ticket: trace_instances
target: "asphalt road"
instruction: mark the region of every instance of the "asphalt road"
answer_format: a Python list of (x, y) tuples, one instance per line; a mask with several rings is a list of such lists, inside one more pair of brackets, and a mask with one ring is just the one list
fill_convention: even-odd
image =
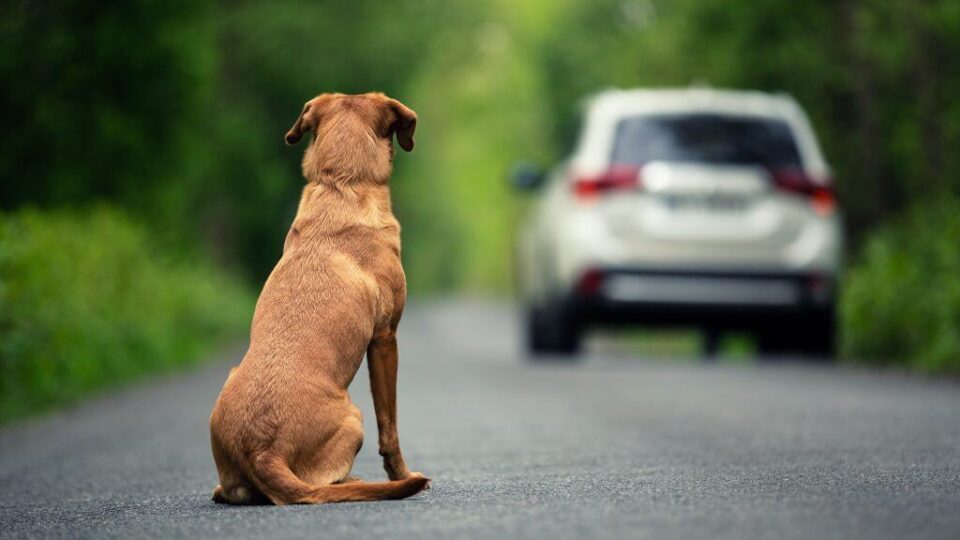
[[(434, 478), (433, 489), (407, 501), (290, 507), (226, 507), (209, 501), (216, 480), (205, 421), (230, 366), (239, 359), (238, 351), (195, 371), (148, 383), (0, 432), (0, 537), (147, 537), (494, 538), (960, 538), (960, 385), (898, 375), (783, 363), (767, 365), (710, 365), (678, 360), (637, 359), (601, 343), (582, 363), (533, 365), (519, 354), (516, 321), (508, 306), (496, 303), (447, 301), (413, 304), (401, 324), (400, 436), (409, 466)], [(366, 479), (382, 478), (366, 373), (363, 369), (352, 386), (353, 399), (364, 409), (367, 437), (353, 471)]]

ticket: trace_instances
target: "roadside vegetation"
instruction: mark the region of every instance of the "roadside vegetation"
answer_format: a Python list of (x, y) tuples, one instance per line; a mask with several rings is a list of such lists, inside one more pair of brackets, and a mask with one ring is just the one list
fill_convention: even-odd
[[(831, 163), (848, 225), (850, 262), (842, 309), (844, 351), (852, 360), (941, 372), (958, 370), (957, 309), (950, 282), (960, 243), (925, 216), (945, 216), (960, 193), (960, 70), (948, 68), (960, 58), (960, 4), (952, 0), (800, 2), (789, 0), (533, 0), (525, 2), (420, 0), (329, 2), (302, 1), (134, 0), (118, 5), (71, 0), (52, 3), (13, 0), (0, 24), (0, 77), (0, 106), (5, 137), (0, 138), (0, 207), (5, 235), (0, 251), (2, 384), (3, 419), (141, 373), (186, 361), (249, 318), (249, 299), (277, 259), (302, 186), (298, 165), (303, 149), (286, 147), (281, 139), (306, 100), (321, 91), (383, 91), (409, 104), (420, 116), (416, 151), (397, 160), (393, 186), (395, 209), (404, 227), (404, 260), (412, 293), (507, 294), (511, 287), (513, 229), (528, 203), (509, 189), (504, 173), (519, 158), (550, 164), (564, 153), (575, 130), (577, 103), (584, 95), (608, 87), (707, 85), (791, 93), (808, 110)], [(126, 275), (110, 289), (95, 275)], [(89, 303), (92, 287), (107, 287), (101, 301)], [(169, 295), (150, 296), (145, 290), (169, 290)], [(186, 264), (202, 252), (208, 262)], [(916, 311), (928, 324), (906, 317)]]
[(248, 287), (208, 264), (185, 256), (175, 259), (165, 256), (149, 233), (115, 210), (99, 209), (87, 212), (42, 212), (22, 210), (0, 218), (0, 413), (0, 422), (72, 401), (98, 389), (192, 363), (225, 343), (225, 339), (238, 339), (248, 324), (252, 303)]
[(886, 366), (902, 365), (921, 372), (960, 374), (960, 247), (960, 199), (949, 198), (935, 203), (919, 205), (871, 235), (859, 259), (848, 271), (844, 286), (841, 319), (845, 355), (857, 361)]

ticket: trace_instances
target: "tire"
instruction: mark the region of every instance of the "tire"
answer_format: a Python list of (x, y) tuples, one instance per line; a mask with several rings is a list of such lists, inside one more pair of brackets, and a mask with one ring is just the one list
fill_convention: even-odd
[(779, 325), (763, 327), (757, 331), (757, 348), (759, 353), (764, 356), (780, 356), (794, 354), (813, 360), (828, 362), (834, 361), (836, 350), (836, 338), (835, 319), (833, 310), (824, 310), (790, 321), (785, 321)]
[(527, 350), (531, 353), (536, 354), (540, 354), (550, 349), (550, 333), (544, 320), (541, 310), (531, 306), (526, 308), (525, 313), (525, 333)]
[(834, 362), (836, 354), (836, 337), (835, 316), (833, 310), (828, 310), (809, 317), (806, 322), (805, 329), (806, 339), (800, 352), (804, 355), (817, 360), (827, 362)]
[(532, 354), (534, 359), (543, 359), (547, 357), (571, 357), (579, 352), (581, 344), (581, 329), (575, 313), (570, 309), (557, 302), (552, 302), (545, 308), (528, 306), (526, 316), (526, 337), (528, 351)]

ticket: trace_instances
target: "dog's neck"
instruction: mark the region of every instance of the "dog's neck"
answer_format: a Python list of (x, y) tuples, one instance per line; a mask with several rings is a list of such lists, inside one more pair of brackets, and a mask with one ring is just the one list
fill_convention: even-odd
[(302, 228), (309, 228), (321, 233), (328, 233), (358, 226), (375, 229), (394, 228), (399, 229), (399, 225), (392, 212), (389, 188), (387, 184), (378, 184), (369, 182), (341, 183), (310, 182), (304, 188), (299, 205), (295, 222)]
[(392, 140), (378, 136), (371, 130), (360, 123), (345, 121), (345, 117), (337, 117), (325, 123), (318, 130), (315, 139), (305, 153), (302, 165), (304, 177), (308, 182), (335, 186), (351, 185), (361, 183), (386, 184), (392, 172)]

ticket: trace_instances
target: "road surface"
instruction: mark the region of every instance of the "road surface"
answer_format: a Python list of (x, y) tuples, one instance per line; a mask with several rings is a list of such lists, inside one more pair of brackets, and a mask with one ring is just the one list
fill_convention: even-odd
[[(208, 443), (207, 416), (237, 351), (196, 370), (140, 385), (0, 432), (0, 537), (40, 537), (407, 538), (873, 538), (960, 538), (960, 385), (898, 375), (782, 363), (767, 365), (710, 365), (678, 360), (637, 359), (608, 347), (595, 347), (583, 363), (532, 365), (519, 354), (516, 321), (508, 306), (491, 302), (437, 301), (411, 305), (401, 326), (400, 435), (409, 466), (434, 478), (433, 489), (409, 501), (292, 507), (226, 507), (209, 501), (216, 479)], [(362, 370), (350, 390), (365, 414), (366, 442), (353, 472), (367, 479), (382, 479), (366, 371)]]

